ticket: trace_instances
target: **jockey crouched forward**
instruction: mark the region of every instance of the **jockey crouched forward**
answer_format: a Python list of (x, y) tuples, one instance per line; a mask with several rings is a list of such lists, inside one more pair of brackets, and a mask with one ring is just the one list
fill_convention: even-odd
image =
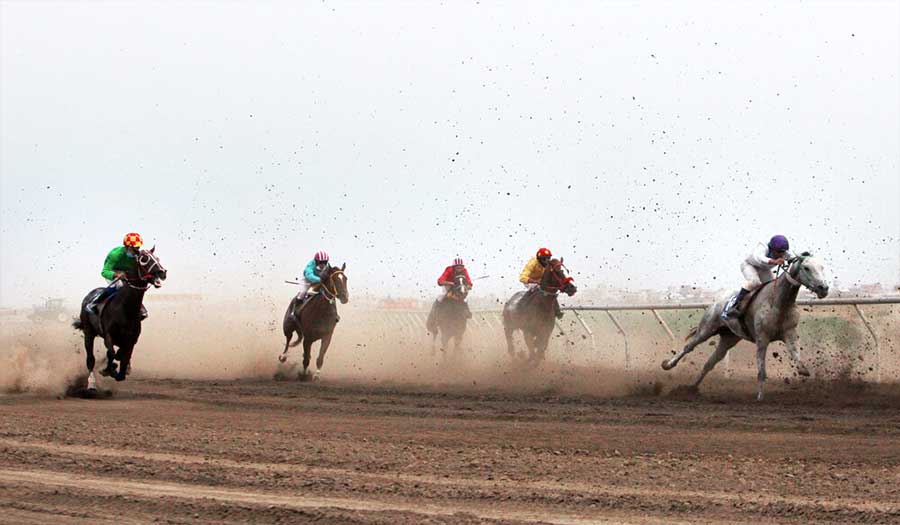
[(767, 244), (759, 243), (744, 260), (739, 267), (746, 281), (737, 295), (732, 298), (723, 310), (721, 316), (722, 320), (741, 316), (743, 312), (741, 302), (749, 293), (774, 279), (772, 269), (780, 266), (793, 257), (789, 251), (789, 241), (782, 235), (774, 235)]
[[(455, 285), (456, 279), (460, 276), (464, 276), (467, 285), (471, 290), (473, 283), (465, 266), (462, 258), (455, 258), (451, 266), (447, 266), (437, 281), (438, 286), (442, 287), (443, 291), (436, 300), (435, 306), (445, 300)], [(462, 301), (465, 307), (467, 318), (472, 318), (472, 314), (467, 301)]]
[[(86, 307), (87, 311), (94, 315), (98, 315), (97, 308), (101, 303), (115, 295), (116, 291), (125, 284), (126, 273), (136, 268), (137, 264), (137, 257), (143, 244), (141, 236), (136, 233), (128, 233), (124, 238), (122, 246), (117, 246), (110, 251), (105, 259), (101, 275), (107, 282), (108, 286), (93, 298)], [(146, 319), (149, 314), (142, 303), (141, 308), (141, 320)]]
[[(296, 302), (301, 307), (307, 299), (307, 295), (312, 287), (321, 285), (322, 281), (322, 276), (330, 270), (329, 255), (324, 251), (320, 251), (314, 254), (313, 259), (308, 262), (303, 271), (302, 276), (298, 279), (299, 285), (299, 290), (296, 297)], [(336, 320), (340, 321), (340, 315)]]
[[(528, 294), (537, 293), (545, 269), (551, 260), (552, 254), (550, 250), (546, 248), (540, 248), (536, 253), (535, 257), (528, 261), (522, 271), (519, 279), (528, 290)], [(558, 319), (564, 317), (557, 300), (555, 306), (555, 314)]]

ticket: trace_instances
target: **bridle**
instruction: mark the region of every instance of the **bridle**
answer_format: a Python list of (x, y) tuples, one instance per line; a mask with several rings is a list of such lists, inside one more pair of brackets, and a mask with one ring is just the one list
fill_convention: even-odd
[(122, 279), (129, 287), (140, 290), (147, 291), (152, 285), (152, 281), (155, 277), (152, 272), (153, 269), (158, 267), (164, 270), (156, 257), (149, 252), (143, 251), (138, 254), (136, 262), (139, 274), (136, 280), (139, 284), (135, 284), (127, 276)]
[[(339, 275), (344, 275), (344, 271), (336, 268), (329, 276), (327, 282), (323, 281), (321, 286), (323, 294), (329, 302), (329, 303), (333, 304), (338, 295), (337, 289), (336, 285), (334, 281), (335, 276)], [(329, 290), (328, 285), (329, 283), (332, 289)]]
[(456, 293), (453, 291), (460, 288), (464, 285), (465, 281), (465, 275), (459, 275), (455, 277), (456, 284), (446, 293), (448, 297), (454, 300), (461, 301), (465, 301), (465, 295)]
[[(556, 282), (557, 286), (544, 286), (543, 281), (539, 287), (539, 290), (545, 295), (558, 295), (564, 288), (575, 279), (571, 277), (560, 277), (557, 273), (557, 269), (553, 267), (548, 267), (548, 270), (551, 275), (552, 279)], [(558, 267), (563, 266), (560, 263)]]

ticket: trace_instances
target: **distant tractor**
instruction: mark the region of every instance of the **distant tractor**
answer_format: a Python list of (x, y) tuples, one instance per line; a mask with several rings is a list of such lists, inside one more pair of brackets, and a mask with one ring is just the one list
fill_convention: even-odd
[(47, 298), (43, 305), (36, 305), (32, 308), (32, 312), (28, 317), (31, 321), (35, 322), (51, 320), (56, 320), (60, 322), (66, 322), (70, 320), (69, 315), (63, 307), (64, 299), (60, 298)]

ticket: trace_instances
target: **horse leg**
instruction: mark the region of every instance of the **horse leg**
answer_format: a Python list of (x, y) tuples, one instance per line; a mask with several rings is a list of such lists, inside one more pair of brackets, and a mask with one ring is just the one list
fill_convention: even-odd
[(769, 342), (763, 339), (759, 339), (757, 342), (757, 361), (758, 375), (757, 379), (758, 383), (757, 401), (762, 401), (764, 397), (764, 384), (766, 380), (766, 353)]
[(507, 346), (508, 353), (510, 357), (515, 358), (516, 354), (515, 347), (513, 339), (513, 329), (509, 328), (504, 322), (504, 330)]
[(125, 380), (129, 372), (130, 362), (133, 350), (133, 346), (128, 346), (124, 348), (120, 348), (117, 354), (119, 362), (118, 372), (114, 375), (115, 381), (121, 381)]
[(431, 352), (432, 356), (434, 356), (437, 350), (436, 346), (437, 344), (438, 331), (432, 331), (431, 334), (432, 335)]
[(330, 344), (332, 338), (332, 334), (327, 334), (321, 339), (319, 352), (316, 363), (317, 368), (313, 376), (313, 380), (318, 380), (322, 368), (324, 364), (324, 358)]
[(797, 369), (799, 375), (806, 377), (810, 376), (810, 372), (800, 358), (798, 341), (799, 337), (794, 329), (786, 333), (783, 340), (788, 350), (790, 358)]
[(95, 335), (87, 326), (83, 324), (84, 328), (84, 345), (86, 353), (86, 367), (88, 371), (87, 384), (87, 390), (96, 390), (96, 380), (93, 372), (95, 365), (95, 358), (93, 350)]
[(100, 371), (100, 374), (104, 376), (114, 376), (116, 373), (114, 344), (110, 336), (107, 334), (104, 338), (104, 343), (106, 350), (107, 363), (104, 369)]
[(707, 361), (704, 365), (700, 375), (692, 386), (696, 389), (705, 377), (716, 365), (720, 361), (724, 358), (728, 351), (740, 341), (740, 337), (733, 334), (725, 334), (720, 337), (716, 350), (712, 353)]
[(668, 360), (662, 361), (662, 369), (669, 370), (675, 367), (682, 358), (694, 350), (694, 348), (716, 334), (718, 327), (715, 323), (710, 322), (705, 324), (701, 322), (696, 333), (690, 337), (680, 353)]
[(303, 360), (303, 368), (302, 377), (308, 377), (308, 368), (310, 363), (311, 357), (311, 346), (313, 341), (307, 338), (303, 342), (303, 353), (304, 351)]

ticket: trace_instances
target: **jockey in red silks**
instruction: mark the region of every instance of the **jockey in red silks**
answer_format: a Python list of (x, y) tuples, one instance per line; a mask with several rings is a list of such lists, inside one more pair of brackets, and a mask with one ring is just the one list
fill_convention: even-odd
[[(443, 291), (437, 299), (436, 303), (443, 302), (457, 282), (456, 281), (459, 276), (464, 276), (466, 285), (471, 289), (473, 287), (473, 283), (462, 259), (458, 257), (453, 260), (453, 265), (447, 266), (437, 281), (438, 286), (442, 287)], [(463, 301), (466, 306), (468, 318), (471, 318), (472, 316), (467, 303)]]

